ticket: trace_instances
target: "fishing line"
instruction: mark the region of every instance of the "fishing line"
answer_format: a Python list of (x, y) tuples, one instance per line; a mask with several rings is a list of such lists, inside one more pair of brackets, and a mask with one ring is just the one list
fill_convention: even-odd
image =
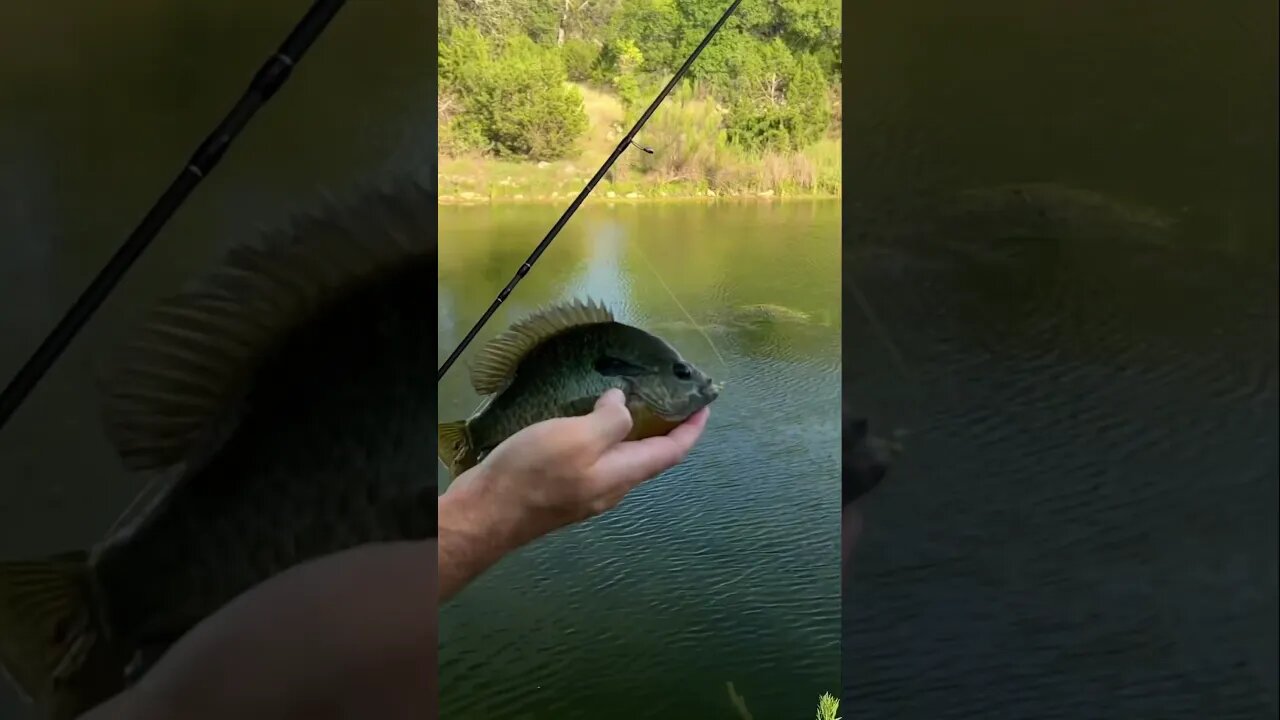
[(632, 145), (635, 136), (738, 7), (743, 0), (734, 0), (703, 39), (620, 142), (603, 164), (513, 276), (458, 345), (439, 368), (437, 378), (438, 384), (458, 358), (547, 248), (595, 187), (625, 150)]
[(316, 0), (273, 55), (258, 70), (248, 87), (225, 117), (198, 147), (179, 174), (162, 194), (135, 229), (0, 394), (0, 428), (4, 427), (31, 392), (195, 188), (217, 165), (231, 144), (261, 107), (270, 100), (290, 76), (292, 71), (344, 4), (346, 0)]
[(915, 380), (907, 365), (903, 356), (887, 330), (879, 320), (877, 315), (857, 284), (847, 272), (844, 278), (864, 314), (881, 340), (889, 351), (898, 371), (909, 385), (915, 386)]
[(711, 339), (709, 335), (680, 302), (675, 294), (666, 283), (640, 247), (640, 242), (634, 245), (635, 250), (673, 301), (694, 327), (705, 339), (720, 362), (725, 371), (729, 369), (728, 364)]
[[(861, 310), (888, 351), (897, 370), (909, 387), (914, 398), (908, 404), (918, 409), (924, 405), (921, 395), (922, 388), (909, 369), (903, 355), (856, 282), (850, 273), (844, 273), (844, 283), (852, 293)], [(903, 440), (912, 433), (905, 428), (897, 427), (892, 434), (891, 446), (895, 452), (901, 452), (903, 448)]]

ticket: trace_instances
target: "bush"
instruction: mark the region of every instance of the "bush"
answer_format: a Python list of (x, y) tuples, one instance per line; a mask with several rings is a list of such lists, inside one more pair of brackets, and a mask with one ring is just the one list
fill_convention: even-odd
[(832, 112), (828, 86), (819, 63), (812, 55), (804, 54), (794, 57), (779, 42), (767, 53), (744, 65), (738, 92), (727, 123), (730, 141), (745, 148), (771, 150), (798, 150), (819, 140), (831, 124)]
[(600, 54), (600, 48), (595, 44), (589, 41), (577, 38), (569, 38), (561, 48), (561, 51), (567, 74), (570, 79), (577, 82), (585, 82), (592, 79), (594, 66)]
[(466, 100), (447, 127), (441, 127), (442, 145), (451, 149), (470, 148), (488, 151), (501, 156), (521, 156), (537, 160), (551, 160), (571, 154), (588, 126), (581, 94), (567, 83), (567, 76), (561, 54), (554, 49), (539, 46), (527, 37), (517, 35), (494, 44), (474, 29), (458, 29), (439, 47), (439, 79), (442, 90)]
[(706, 181), (709, 187), (716, 188), (724, 160), (724, 134), (722, 130), (722, 115), (711, 98), (699, 98), (690, 83), (685, 82), (673, 92), (645, 126), (643, 134), (644, 143), (658, 150), (653, 155), (639, 154), (636, 164), (644, 173), (654, 173), (664, 182), (687, 181)]

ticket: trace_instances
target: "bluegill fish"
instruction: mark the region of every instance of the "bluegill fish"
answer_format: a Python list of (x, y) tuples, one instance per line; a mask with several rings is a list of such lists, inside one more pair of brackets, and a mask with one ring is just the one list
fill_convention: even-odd
[[(860, 200), (846, 209), (843, 225), (846, 239), (872, 238), (900, 242), (918, 240), (947, 243), (962, 247), (1012, 240), (1052, 240), (1067, 242), (1110, 240), (1139, 242), (1158, 245), (1170, 242), (1180, 230), (1181, 215), (1089, 190), (1050, 182), (1026, 182), (956, 190), (936, 189)], [(846, 262), (854, 262), (857, 255), (845, 253)]]
[(39, 560), (0, 563), (0, 665), (47, 718), (70, 719), (117, 693), (195, 624), (244, 591), (298, 563), (364, 543), (429, 538), (436, 533), (433, 431), (436, 420), (436, 392), (429, 377), (436, 350), (431, 289), (436, 281), (434, 194), (411, 183), (299, 221), (260, 244), (237, 248), (199, 286), (161, 305), (107, 389), (106, 432), (128, 468), (159, 477), (159, 493), (94, 548)]
[(618, 322), (605, 306), (590, 301), (553, 305), (518, 322), (486, 344), (472, 364), (471, 379), (473, 389), (486, 398), (470, 418), (438, 425), (439, 458), (455, 477), (475, 465), (498, 444), (523, 428), (543, 420), (588, 414), (601, 394), (611, 388), (623, 389), (634, 423), (629, 440), (664, 434), (718, 397), (720, 387), (667, 342), (644, 330)]
[(953, 237), (976, 237), (984, 239), (1002, 239), (1011, 237), (1074, 240), (1123, 239), (1156, 242), (1166, 242), (1178, 224), (1177, 218), (1154, 208), (1122, 200), (1089, 190), (1047, 182), (1031, 182), (970, 189), (957, 193), (950, 201), (939, 204), (937, 222), (940, 230), (956, 233)]

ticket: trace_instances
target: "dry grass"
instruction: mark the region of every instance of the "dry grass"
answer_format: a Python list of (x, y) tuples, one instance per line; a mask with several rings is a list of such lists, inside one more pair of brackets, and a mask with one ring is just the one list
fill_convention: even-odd
[[(591, 197), (612, 200), (638, 200), (737, 197), (763, 198), (837, 196), (840, 192), (840, 139), (827, 138), (800, 152), (748, 154), (726, 145), (721, 128), (721, 108), (695, 89), (685, 86), (676, 91), (658, 110), (637, 137), (637, 142), (656, 151), (651, 155), (637, 149), (624, 153)], [(616, 96), (579, 84), (589, 124), (577, 158), (541, 163), (511, 161), (476, 155), (440, 158), (440, 203), (537, 202), (564, 201), (578, 194), (625, 133), (623, 108)]]

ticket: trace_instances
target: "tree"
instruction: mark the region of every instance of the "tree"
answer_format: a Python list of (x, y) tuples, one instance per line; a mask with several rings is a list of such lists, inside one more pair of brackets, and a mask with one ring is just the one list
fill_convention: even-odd
[(447, 147), (485, 150), (498, 155), (512, 155), (541, 160), (562, 157), (571, 153), (587, 125), (581, 94), (566, 83), (567, 77), (561, 57), (554, 49), (539, 46), (526, 36), (516, 35), (495, 43), (484, 36), (475, 27), (463, 27), (454, 31), (438, 50), (441, 92), (461, 99), (459, 109), (442, 135), (448, 139)]

